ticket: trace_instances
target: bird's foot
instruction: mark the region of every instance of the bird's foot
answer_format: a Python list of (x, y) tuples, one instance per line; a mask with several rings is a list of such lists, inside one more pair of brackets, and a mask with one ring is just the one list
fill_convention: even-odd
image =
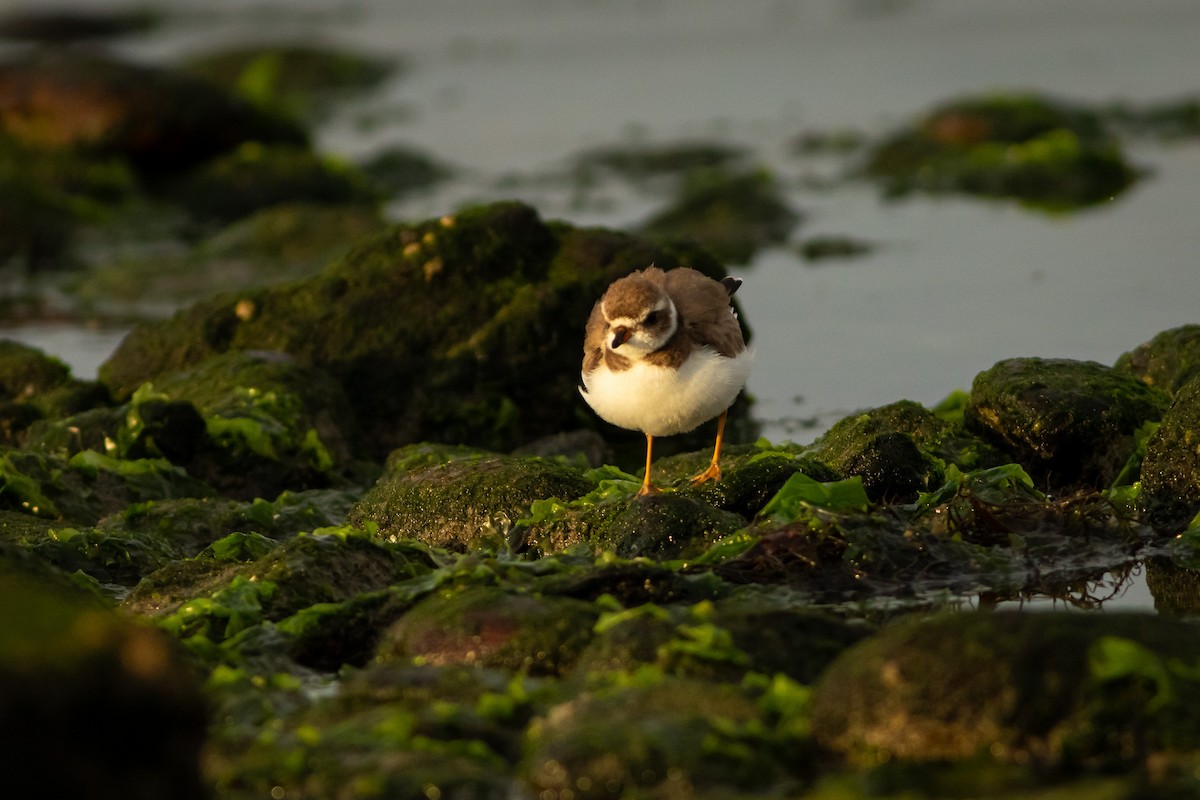
[(705, 471), (693, 477), (691, 480), (692, 485), (699, 485), (711, 481), (719, 481), (722, 475), (720, 467), (718, 463), (713, 461)]
[(637, 497), (660, 494), (662, 490), (650, 483), (644, 483), (637, 493)]

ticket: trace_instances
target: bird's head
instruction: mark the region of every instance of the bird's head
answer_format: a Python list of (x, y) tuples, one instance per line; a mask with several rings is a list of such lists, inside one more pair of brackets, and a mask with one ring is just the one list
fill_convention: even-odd
[(663, 347), (678, 329), (678, 315), (675, 306), (662, 287), (635, 273), (612, 284), (602, 300), (602, 311), (607, 324), (606, 347), (630, 358), (638, 359)]

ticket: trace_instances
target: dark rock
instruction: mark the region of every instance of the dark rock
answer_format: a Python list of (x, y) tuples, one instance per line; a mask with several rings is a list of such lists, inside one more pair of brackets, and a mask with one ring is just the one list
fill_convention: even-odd
[(911, 501), (917, 493), (937, 485), (942, 480), (938, 462), (962, 464), (966, 468), (997, 463), (1001, 458), (995, 450), (964, 430), (912, 401), (901, 401), (846, 417), (838, 422), (812, 446), (805, 451), (805, 456), (827, 465), (842, 477), (860, 476), (871, 500), (900, 502)]
[(590, 637), (599, 611), (592, 603), (561, 596), (543, 596), (485, 586), (459, 586), (437, 591), (403, 615), (383, 637), (377, 655), (384, 661), (397, 659), (436, 666), (457, 664), (526, 672), (533, 675), (559, 675), (570, 671)]
[(386, 475), (355, 504), (350, 514), (350, 521), (359, 526), (371, 523), (377, 526), (380, 535), (396, 539), (412, 538), (435, 547), (468, 550), (481, 541), (496, 544), (506, 542), (510, 531), (517, 520), (527, 515), (531, 502), (552, 498), (575, 499), (592, 488), (580, 470), (533, 458), (521, 459), (505, 456), (476, 454), (468, 457), (452, 457), (440, 463), (397, 470), (395, 460)]
[(641, 228), (642, 232), (654, 238), (692, 240), (703, 244), (722, 260), (734, 264), (746, 264), (761, 247), (785, 241), (801, 217), (789, 207), (770, 175), (764, 172), (730, 175), (719, 172), (693, 175), (675, 204), (651, 218)]
[(1157, 527), (1173, 532), (1182, 527), (1200, 511), (1200, 449), (1197, 439), (1200, 428), (1200, 379), (1196, 379), (1179, 389), (1170, 407), (1162, 416), (1161, 424), (1148, 440), (1141, 468), (1142, 501), (1150, 519)]
[(306, 134), (292, 123), (259, 110), (206, 81), (169, 70), (123, 63), (103, 56), (63, 51), (51, 53), (44, 52), (0, 65), (0, 132), (33, 147), (70, 149), (80, 153), (121, 156), (146, 173), (173, 172), (195, 165), (248, 141), (304, 144)]
[(690, 173), (727, 167), (746, 156), (745, 150), (719, 142), (684, 141), (659, 145), (601, 147), (585, 152), (576, 158), (576, 169), (586, 171), (598, 168), (610, 170), (631, 181), (643, 181), (647, 178), (664, 174), (685, 176)]
[(898, 623), (853, 647), (832, 663), (814, 690), (811, 729), (820, 743), (859, 762), (876, 764), (885, 759), (930, 761), (981, 758), (1065, 767), (1133, 765), (1154, 752), (1174, 748), (1194, 749), (1200, 740), (1200, 717), (1194, 711), (1200, 683), (1193, 675), (1169, 670), (1167, 663), (1194, 663), (1200, 655), (1194, 626), (1149, 615), (1005, 612), (944, 614), (928, 620)]
[(1149, 386), (1158, 387), (1172, 396), (1193, 379), (1200, 376), (1200, 325), (1186, 325), (1159, 333), (1151, 339), (1119, 357), (1115, 365), (1117, 369), (1130, 371)]
[(183, 177), (172, 187), (171, 194), (176, 201), (198, 218), (228, 223), (269, 207), (286, 203), (304, 203), (331, 206), (359, 205), (373, 207), (380, 199), (364, 174), (351, 166), (338, 164), (303, 147), (290, 145), (267, 147), (254, 142), (241, 145), (236, 149), (202, 164)]
[[(344, 385), (377, 459), (398, 446), (424, 440), (473, 445), (503, 452), (547, 434), (598, 423), (586, 412), (577, 392), (583, 324), (593, 304), (613, 279), (648, 264), (686, 264), (718, 278), (722, 270), (712, 259), (686, 249), (665, 249), (628, 235), (543, 223), (532, 209), (516, 203), (500, 203), (413, 225), (398, 225), (359, 244), (344, 258), (310, 280), (220, 297), (190, 307), (170, 320), (136, 326), (101, 370), (102, 380), (122, 397), (158, 375), (192, 365), (210, 355), (224, 351), (268, 348), (293, 354), (303, 363), (323, 369)], [(731, 434), (746, 417), (745, 407), (731, 411)]]
[(390, 147), (369, 157), (358, 165), (362, 171), (381, 192), (392, 198), (401, 197), (433, 187), (452, 175), (453, 170), (424, 153), (401, 147)]
[[(110, 401), (107, 389), (96, 382), (74, 379), (68, 366), (59, 359), (45, 354), (39, 349), (10, 340), (0, 339), (0, 402), (29, 406), (40, 417), (58, 418), (99, 406), (107, 405)], [(14, 408), (9, 414), (17, 414)]]
[(1146, 560), (1144, 564), (1146, 585), (1154, 599), (1155, 612), (1165, 617), (1194, 618), (1200, 615), (1200, 571), (1186, 563), (1177, 563), (1166, 557), (1155, 557)]
[(1038, 485), (1058, 489), (1081, 486), (1106, 487), (1113, 481), (1134, 450), (1134, 432), (1146, 422), (1159, 420), (1169, 400), (1164, 393), (1149, 387), (1127, 373), (1097, 363), (1055, 359), (1021, 358), (1002, 361), (975, 377), (965, 415), (967, 429), (999, 447), (1024, 468)]
[(881, 181), (889, 194), (898, 195), (917, 190), (934, 193), (953, 192), (1015, 199), (1030, 206), (1050, 210), (1071, 209), (1108, 201), (1133, 183), (1138, 173), (1126, 160), (1118, 142), (1106, 132), (1099, 116), (1092, 111), (1036, 96), (1019, 94), (972, 97), (953, 101), (931, 111), (913, 125), (894, 134), (873, 148), (862, 172)]
[(680, 493), (716, 508), (734, 513), (751, 520), (794, 473), (802, 472), (817, 480), (832, 481), (842, 476), (819, 461), (782, 448), (764, 450), (754, 445), (735, 445), (722, 448), (722, 479), (692, 486), (689, 479), (707, 468), (712, 453), (706, 450), (659, 459), (654, 463), (653, 472), (656, 482), (665, 486), (674, 484)]
[(571, 791), (575, 797), (598, 798), (640, 795), (666, 797), (691, 795), (698, 789), (729, 792), (762, 790), (782, 778), (811, 769), (804, 744), (793, 739), (764, 737), (748, 747), (734, 745), (737, 733), (762, 724), (762, 711), (750, 696), (735, 686), (689, 679), (668, 679), (646, 686), (631, 686), (602, 693), (585, 693), (551, 709), (531, 729), (528, 755), (520, 770), (532, 793)]
[(200, 767), (200, 752), (206, 736), (206, 711), (197, 680), (176, 653), (170, 640), (150, 627), (136, 624), (74, 598), (60, 587), (42, 582), (14, 569), (11, 562), (0, 560), (0, 728), (21, 733), (7, 738), (0, 761), (5, 773), (6, 793), (19, 797), (45, 796), (137, 800), (167, 797), (204, 799), (210, 795)]
[(43, 9), (28, 8), (6, 13), (0, 20), (0, 37), (11, 39), (60, 44), (96, 39), (102, 39), (147, 32), (156, 26), (159, 20), (157, 14), (146, 10), (135, 9), (121, 10), (109, 10), (74, 8), (59, 8)]
[(591, 533), (590, 543), (597, 552), (610, 551), (623, 558), (646, 557), (657, 560), (673, 559), (699, 555), (712, 543), (746, 526), (746, 520), (736, 514), (715, 509), (703, 503), (675, 493), (664, 493), (632, 499), (606, 522)]

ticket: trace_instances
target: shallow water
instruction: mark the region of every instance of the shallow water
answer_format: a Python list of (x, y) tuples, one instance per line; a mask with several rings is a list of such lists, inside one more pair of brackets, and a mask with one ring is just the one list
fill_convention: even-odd
[[(1132, 145), (1134, 159), (1153, 174), (1108, 205), (1072, 215), (1048, 216), (1005, 203), (961, 199), (884, 201), (866, 184), (816, 190), (807, 178), (830, 175), (835, 165), (790, 155), (789, 142), (803, 130), (857, 129), (874, 136), (957, 94), (998, 89), (1036, 90), (1083, 102), (1165, 100), (1195, 92), (1200, 5), (1190, 0), (1005, 0), (806, 0), (802, 2), (694, 0), (510, 0), (305, 2), (226, 0), (214, 3), (160, 3), (168, 22), (159, 32), (118, 44), (129, 55), (162, 61), (232, 39), (308, 38), (402, 57), (407, 68), (378, 93), (350, 103), (317, 133), (321, 148), (355, 158), (394, 143), (415, 147), (462, 169), (457, 179), (390, 209), (397, 218), (441, 215), (466, 202), (515, 197), (532, 202), (548, 217), (620, 227), (636, 224), (666, 201), (614, 182), (582, 197), (566, 177), (571, 158), (593, 146), (701, 139), (742, 144), (788, 186), (791, 200), (807, 215), (794, 240), (821, 233), (850, 235), (879, 245), (866, 257), (807, 266), (790, 246), (767, 250), (736, 273), (746, 281), (738, 297), (756, 337), (757, 364), (749, 385), (768, 438), (808, 441), (846, 412), (908, 398), (931, 405), (1001, 358), (1027, 355), (1092, 359), (1107, 363), (1163, 329), (1198, 321), (1200, 231), (1194, 213), (1200, 179), (1200, 142)], [(39, 326), (4, 332), (57, 354), (87, 378), (119, 340), (120, 333)], [(1136, 576), (1114, 605), (1153, 607), (1143, 580)]]

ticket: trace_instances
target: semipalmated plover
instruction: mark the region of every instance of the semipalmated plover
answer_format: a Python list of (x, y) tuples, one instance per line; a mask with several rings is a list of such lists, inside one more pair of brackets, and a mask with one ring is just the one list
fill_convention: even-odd
[(710, 466), (692, 479), (695, 484), (721, 478), (719, 459), (727, 411), (746, 382), (754, 353), (747, 347), (730, 299), (742, 282), (729, 276), (718, 282), (693, 269), (681, 267), (667, 271), (652, 266), (614, 281), (595, 305), (586, 324), (581, 394), (600, 417), (622, 428), (644, 432), (647, 442), (645, 475), (639, 496), (659, 491), (650, 480), (653, 438), (690, 431), (714, 417), (719, 417), (716, 442)]

